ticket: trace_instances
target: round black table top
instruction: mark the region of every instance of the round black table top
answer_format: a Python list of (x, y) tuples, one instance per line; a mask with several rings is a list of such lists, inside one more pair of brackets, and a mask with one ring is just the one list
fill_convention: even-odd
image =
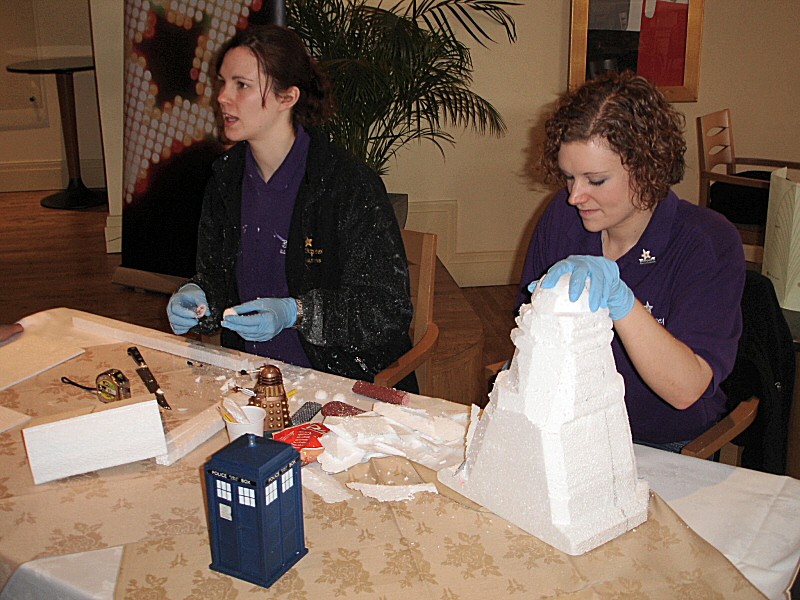
[(86, 71), (94, 69), (94, 64), (92, 56), (71, 56), (69, 57), (47, 58), (24, 61), (10, 64), (6, 66), (7, 71), (14, 73), (43, 74), (48, 74), (71, 73), (81, 71)]

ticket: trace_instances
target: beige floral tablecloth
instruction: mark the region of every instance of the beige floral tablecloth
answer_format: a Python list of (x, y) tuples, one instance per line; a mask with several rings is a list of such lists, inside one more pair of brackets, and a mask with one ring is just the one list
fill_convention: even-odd
[[(307, 490), (304, 494), (305, 531), (309, 553), (268, 590), (209, 570), (210, 552), (205, 529), (126, 546), (117, 589), (117, 598), (175, 598), (208, 599), (262, 598), (309, 600), (322, 598), (441, 599), (509, 597), (528, 598), (566, 597), (575, 598), (761, 598), (761, 594), (717, 551), (691, 531), (656, 494), (651, 496), (649, 519), (644, 525), (580, 557), (567, 556), (487, 511), (471, 508), (445, 495), (424, 493), (407, 502), (382, 502), (358, 496), (346, 502), (327, 504)], [(342, 479), (367, 483), (413, 484), (425, 481), (416, 468), (404, 459), (394, 457), (374, 460), (350, 470)]]
[[(661, 499), (652, 494), (647, 523), (581, 557), (567, 556), (488, 512), (445, 494), (424, 493), (407, 502), (381, 502), (355, 494), (349, 501), (328, 505), (310, 491), (304, 491), (305, 531), (309, 553), (268, 590), (208, 569), (210, 555), (200, 469), (209, 456), (228, 441), (222, 432), (169, 468), (147, 460), (36, 486), (31, 477), (19, 428), (0, 434), (0, 586), (19, 565), (32, 559), (121, 545), (125, 548), (115, 596), (119, 598), (207, 599), (272, 598), (295, 600), (339, 598), (441, 599), (509, 597), (632, 598), (758, 598), (762, 595), (717, 551), (688, 528)], [(89, 393), (60, 383), (62, 373), (83, 382), (105, 369), (125, 364), (124, 344), (92, 349), (68, 363), (0, 392), (0, 404), (36, 416), (67, 411), (94, 400)], [(179, 360), (151, 351), (146, 356), (163, 386), (185, 390), (169, 398), (174, 405), (212, 402), (218, 395), (219, 383), (212, 373), (199, 373)], [(337, 476), (342, 481), (410, 484), (432, 480), (431, 473), (401, 458), (376, 459)], [(186, 418), (174, 413), (165, 418)]]

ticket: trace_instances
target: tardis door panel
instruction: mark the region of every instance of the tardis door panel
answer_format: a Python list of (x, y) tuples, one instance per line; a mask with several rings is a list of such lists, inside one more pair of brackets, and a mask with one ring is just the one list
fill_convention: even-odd
[(281, 567), (284, 562), (283, 550), (281, 540), (282, 536), (281, 527), (281, 503), (279, 499), (278, 487), (280, 483), (279, 479), (274, 479), (265, 486), (265, 496), (264, 541), (264, 549), (266, 556), (267, 571), (271, 574)]
[(221, 566), (237, 569), (239, 568), (239, 557), (236, 527), (232, 517), (234, 513), (231, 506), (224, 502), (219, 502), (216, 516), (219, 535), (219, 561)]
[(229, 481), (213, 477), (210, 492), (214, 495), (213, 500), (210, 504), (210, 517), (217, 532), (216, 538), (218, 542), (219, 556), (214, 558), (223, 567), (238, 569), (239, 561), (236, 526), (234, 520), (232, 485)]
[(283, 553), (286, 560), (304, 549), (304, 545), (302, 521), (302, 509), (300, 505), (301, 499), (298, 495), (301, 491), (299, 472), (296, 473), (294, 467), (281, 474), (281, 489), (280, 500), (281, 504)]
[(237, 498), (234, 499), (239, 551), (239, 568), (242, 573), (259, 579), (263, 579), (263, 557), (259, 540), (258, 517), (255, 500), (255, 488), (240, 483), (237, 487)]

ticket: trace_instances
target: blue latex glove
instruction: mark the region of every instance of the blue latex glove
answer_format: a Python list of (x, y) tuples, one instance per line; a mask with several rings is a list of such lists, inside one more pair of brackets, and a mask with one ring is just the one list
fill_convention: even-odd
[(297, 305), (294, 298), (259, 298), (231, 308), (239, 314), (225, 317), (220, 325), (238, 333), (244, 340), (261, 342), (270, 340), (284, 329), (293, 326), (297, 317)]
[(177, 292), (173, 294), (169, 301), (167, 308), (167, 313), (170, 325), (175, 334), (182, 335), (198, 324), (199, 320), (197, 312), (198, 307), (207, 304), (206, 295), (200, 287), (193, 283), (189, 283), (179, 288)]
[[(571, 273), (569, 287), (569, 297), (572, 302), (576, 302), (585, 288), (586, 279), (589, 279), (589, 309), (594, 312), (599, 308), (608, 308), (611, 319), (616, 320), (624, 318), (632, 310), (634, 303), (634, 295), (631, 289), (621, 280), (617, 263), (603, 257), (579, 255), (574, 255), (558, 262), (550, 268), (544, 278), (538, 283), (545, 289), (554, 287), (563, 274)], [(534, 281), (528, 288), (532, 292), (538, 282)]]

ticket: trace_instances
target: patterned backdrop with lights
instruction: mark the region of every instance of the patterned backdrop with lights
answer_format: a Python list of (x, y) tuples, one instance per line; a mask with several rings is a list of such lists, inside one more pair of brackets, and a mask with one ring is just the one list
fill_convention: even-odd
[(125, 0), (125, 75), (122, 267), (183, 277), (194, 275), (196, 235), (203, 193), (211, 162), (225, 149), (218, 139), (213, 90), (213, 68), (217, 50), (239, 30), (251, 24), (270, 22), (269, 3), (258, 0)]

